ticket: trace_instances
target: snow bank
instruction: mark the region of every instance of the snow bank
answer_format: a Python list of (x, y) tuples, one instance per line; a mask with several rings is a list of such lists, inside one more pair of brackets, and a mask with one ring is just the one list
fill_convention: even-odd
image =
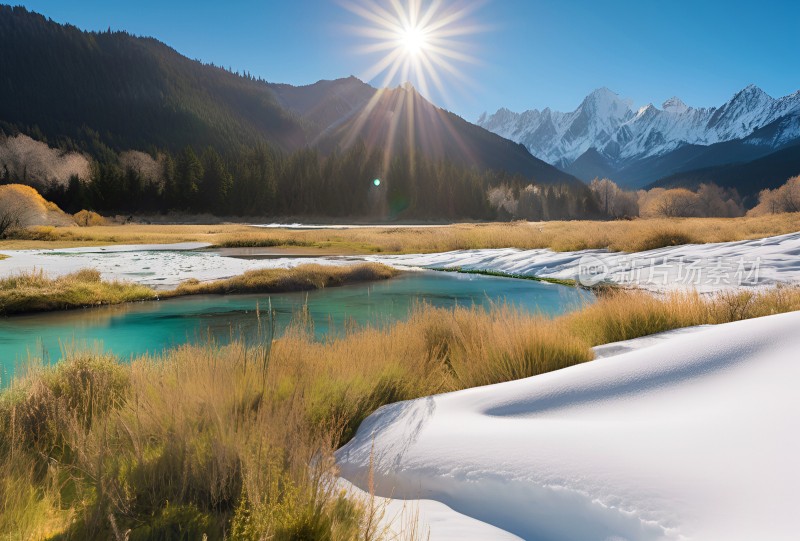
[[(437, 501), (453, 510), (445, 518), (458, 524), (463, 515), (526, 539), (549, 540), (625, 539), (630, 540), (685, 539), (711, 540), (796, 539), (798, 528), (795, 516), (800, 504), (800, 434), (796, 428), (800, 412), (800, 366), (796, 352), (800, 349), (800, 313), (791, 313), (648, 338), (619, 349), (627, 352), (536, 377), (385, 406), (363, 422), (355, 438), (336, 454), (344, 478), (363, 488), (373, 452), (376, 494), (400, 499)], [(432, 539), (455, 539), (459, 536), (437, 535), (432, 528)]]
[(455, 541), (520, 541), (519, 537), (494, 526), (457, 512), (440, 502), (432, 500), (404, 500), (379, 497), (362, 490), (343, 479), (338, 479), (339, 485), (352, 497), (360, 499), (367, 505), (375, 505), (380, 529), (385, 531), (390, 539), (450, 540)]
[(662, 291), (679, 288), (694, 289), (703, 292), (742, 287), (760, 287), (783, 283), (800, 283), (800, 232), (755, 240), (708, 244), (675, 246), (635, 253), (612, 253), (605, 250), (588, 250), (573, 252), (556, 252), (546, 249), (525, 250), (513, 249), (490, 249), (464, 250), (433, 254), (388, 256), (375, 256), (370, 259), (390, 264), (434, 268), (460, 268), (468, 270), (493, 271), (550, 278), (578, 280), (590, 286), (602, 281), (628, 286), (635, 286), (654, 291)]
[(151, 245), (124, 245), (52, 250), (5, 250), (1, 252), (9, 258), (0, 261), (0, 277), (38, 269), (52, 276), (60, 276), (85, 268), (97, 269), (104, 279), (130, 281), (158, 288), (171, 288), (188, 279), (193, 278), (203, 281), (222, 279), (239, 275), (250, 270), (269, 268), (291, 268), (298, 265), (314, 263), (334, 265), (351, 264), (357, 261), (326, 257), (316, 258), (299, 258), (291, 257), (262, 260), (250, 260), (223, 256), (217, 253), (196, 250), (209, 246), (205, 243), (186, 243)]
[(307, 263), (343, 265), (368, 260), (403, 268), (459, 268), (582, 281), (588, 286), (603, 281), (660, 292), (678, 288), (691, 288), (703, 292), (742, 287), (763, 287), (783, 282), (800, 284), (800, 232), (757, 240), (712, 244), (676, 246), (632, 254), (592, 250), (573, 252), (555, 252), (548, 250), (489, 249), (456, 251), (443, 253), (387, 256), (382, 255), (364, 256), (301, 258), (289, 256), (272, 259), (248, 260), (196, 249), (208, 246), (202, 243), (116, 246), (54, 250), (9, 250), (1, 252), (11, 257), (0, 262), (0, 276), (38, 268), (54, 276), (89, 267), (97, 269), (108, 279), (124, 279), (159, 287), (172, 287), (187, 279), (210, 280), (231, 277), (249, 270), (265, 268), (286, 268)]

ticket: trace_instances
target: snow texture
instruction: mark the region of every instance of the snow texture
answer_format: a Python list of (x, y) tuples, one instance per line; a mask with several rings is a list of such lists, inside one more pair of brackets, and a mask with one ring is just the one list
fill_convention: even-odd
[(202, 281), (216, 280), (233, 277), (250, 270), (269, 268), (291, 268), (299, 265), (312, 263), (334, 265), (344, 265), (360, 262), (346, 258), (326, 257), (315, 258), (279, 257), (274, 259), (252, 260), (223, 256), (217, 253), (197, 250), (210, 246), (204, 243), (181, 243), (156, 245), (122, 245), (102, 247), (61, 249), (57, 250), (6, 250), (1, 253), (10, 257), (0, 261), (0, 276), (6, 276), (40, 269), (53, 278), (87, 268), (97, 269), (103, 279), (128, 281), (163, 289), (172, 288), (184, 281), (192, 278)]
[(536, 377), (384, 406), (363, 422), (355, 438), (336, 453), (342, 476), (362, 489), (372, 462), (376, 494), (402, 500), (413, 507), (419, 499), (421, 521), (431, 502), (439, 502), (430, 531), (433, 541), (460, 539), (458, 530), (477, 520), (524, 539), (547, 540), (788, 540), (797, 538), (800, 435), (798, 431), (800, 367), (796, 353), (800, 348), (800, 311), (728, 324), (691, 329), (605, 347), (606, 353), (615, 346), (618, 354)]
[[(800, 232), (768, 238), (734, 242), (676, 246), (635, 253), (614, 253), (603, 250), (588, 250), (573, 252), (556, 252), (546, 249), (523, 250), (515, 249), (488, 249), (464, 250), (434, 254), (369, 257), (370, 259), (394, 265), (433, 268), (456, 268), (464, 270), (495, 271), (511, 274), (548, 278), (577, 280), (589, 285), (602, 281), (660, 292), (678, 289), (693, 289), (703, 293), (742, 287), (761, 287), (784, 283), (800, 283)], [(587, 276), (587, 266), (600, 267), (601, 276)]]
[[(140, 245), (48, 250), (14, 250), (2, 251), (10, 258), (0, 261), (0, 277), (39, 268), (53, 277), (85, 268), (98, 269), (104, 279), (121, 279), (161, 288), (173, 287), (190, 278), (206, 281), (236, 276), (250, 270), (268, 268), (288, 268), (307, 263), (342, 265), (373, 261), (401, 268), (459, 268), (463, 270), (492, 271), (545, 278), (578, 280), (589, 286), (602, 281), (659, 292), (683, 288), (706, 293), (740, 287), (763, 287), (783, 283), (800, 283), (800, 232), (786, 235), (754, 240), (713, 244), (675, 246), (632, 254), (593, 250), (570, 252), (554, 252), (550, 250), (489, 249), (465, 250), (442, 253), (389, 256), (317, 257), (312, 258), (284, 257), (250, 260), (225, 256), (215, 252), (196, 250), (207, 245), (196, 243), (165, 245)], [(588, 273), (589, 268), (599, 269), (598, 275)]]

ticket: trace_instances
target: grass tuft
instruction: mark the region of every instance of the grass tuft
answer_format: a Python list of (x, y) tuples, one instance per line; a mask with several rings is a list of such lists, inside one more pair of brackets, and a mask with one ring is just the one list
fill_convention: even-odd
[(509, 273), (501, 271), (474, 269), (466, 269), (459, 267), (454, 267), (434, 268), (432, 267), (429, 269), (444, 272), (455, 272), (465, 274), (471, 274), (489, 276), (535, 281), (573, 287), (577, 285), (576, 280), (566, 279), (560, 279), (513, 273)]
[(176, 289), (161, 295), (165, 297), (198, 294), (270, 293), (305, 291), (366, 281), (384, 280), (395, 276), (400, 272), (383, 264), (370, 263), (347, 266), (331, 266), (315, 264), (300, 265), (291, 269), (265, 269), (249, 271), (240, 276), (222, 280), (207, 282), (190, 281), (179, 285)]
[(666, 247), (691, 244), (696, 242), (695, 237), (691, 232), (668, 228), (661, 230), (657, 230), (649, 232), (641, 238), (641, 240), (637, 243), (635, 251), (646, 251)]
[(0, 314), (7, 315), (18, 313), (59, 310), (82, 307), (155, 299), (158, 295), (148, 287), (125, 282), (113, 281), (102, 281), (99, 271), (86, 269), (74, 273), (56, 278), (50, 278), (41, 271), (34, 271), (0, 279)]

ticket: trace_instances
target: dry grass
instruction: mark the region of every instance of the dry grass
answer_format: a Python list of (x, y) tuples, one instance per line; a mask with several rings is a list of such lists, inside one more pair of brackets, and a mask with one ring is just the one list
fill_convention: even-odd
[(591, 346), (632, 339), (674, 329), (705, 324), (719, 324), (800, 310), (800, 286), (779, 286), (768, 290), (754, 291), (748, 290), (721, 292), (711, 296), (704, 296), (694, 292), (673, 292), (659, 298), (642, 291), (610, 290), (601, 294), (599, 302), (585, 307), (581, 310), (561, 317), (567, 333), (578, 336)]
[(265, 328), (260, 346), (183, 346), (158, 358), (144, 357), (125, 365), (102, 355), (75, 355), (54, 367), (34, 366), (0, 395), (0, 538), (39, 538), (58, 533), (60, 539), (144, 539), (201, 538), (204, 533), (211, 539), (375, 539), (374, 511), (347, 499), (334, 488), (333, 450), (352, 436), (363, 418), (385, 403), (529, 376), (592, 360), (591, 345), (631, 338), (692, 324), (717, 323), (800, 309), (800, 288), (785, 287), (759, 293), (741, 292), (712, 297), (678, 294), (657, 298), (642, 292), (612, 291), (580, 311), (553, 319), (521, 313), (501, 305), (491, 311), (418, 307), (406, 321), (387, 328), (355, 330), (344, 336), (319, 343), (313, 339), (309, 323), (301, 318), (275, 342)]
[(106, 304), (116, 304), (157, 298), (156, 292), (147, 287), (125, 282), (110, 282), (101, 280), (100, 273), (95, 270), (86, 269), (57, 278), (50, 278), (40, 270), (0, 279), (0, 314), (7, 315), (16, 313), (58, 310)]
[(221, 246), (303, 248), (309, 253), (329, 252), (346, 253), (398, 253), (437, 252), (462, 249), (517, 247), (525, 249), (548, 248), (558, 251), (577, 250), (591, 248), (609, 248), (616, 251), (638, 251), (680, 243), (704, 243), (743, 240), (800, 231), (800, 216), (796, 214), (777, 214), (754, 217), (730, 218), (682, 218), (600, 222), (592, 221), (572, 221), (457, 224), (440, 227), (417, 227), (401, 228), (389, 226), (343, 230), (297, 230), (257, 228), (240, 224), (200, 225), (119, 225), (81, 227), (31, 228), (16, 240), (0, 242), (0, 248), (12, 249), (80, 246), (106, 244), (165, 243), (195, 241)]
[(348, 266), (333, 266), (313, 264), (302, 265), (289, 269), (265, 269), (249, 271), (240, 276), (222, 280), (207, 282), (192, 280), (186, 281), (173, 290), (161, 294), (161, 298), (198, 294), (274, 293), (312, 290), (339, 286), (352, 283), (388, 279), (397, 275), (399, 271), (382, 264), (370, 263)]
[(129, 282), (103, 281), (98, 271), (87, 269), (57, 278), (50, 278), (40, 270), (0, 279), (0, 315), (60, 310), (147, 300), (163, 299), (180, 296), (202, 294), (273, 293), (311, 290), (373, 280), (387, 279), (399, 274), (396, 270), (381, 264), (369, 263), (349, 266), (302, 265), (289, 269), (269, 269), (250, 271), (240, 276), (212, 282), (186, 281), (173, 290), (158, 292), (148, 287)]

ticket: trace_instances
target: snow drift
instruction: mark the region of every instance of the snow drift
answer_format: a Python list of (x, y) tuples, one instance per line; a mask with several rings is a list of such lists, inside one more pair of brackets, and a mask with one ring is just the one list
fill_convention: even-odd
[(343, 477), (364, 489), (372, 458), (377, 495), (400, 499), (433, 500), (451, 508), (449, 527), (433, 524), (432, 539), (457, 539), (446, 532), (458, 531), (459, 520), (477, 520), (523, 538), (542, 540), (632, 540), (687, 539), (714, 540), (797, 539), (800, 438), (796, 425), (800, 410), (800, 365), (796, 352), (800, 349), (800, 313), (790, 313), (677, 333), (620, 348), (630, 351), (536, 377), (385, 406), (364, 421), (355, 438), (336, 454)]

